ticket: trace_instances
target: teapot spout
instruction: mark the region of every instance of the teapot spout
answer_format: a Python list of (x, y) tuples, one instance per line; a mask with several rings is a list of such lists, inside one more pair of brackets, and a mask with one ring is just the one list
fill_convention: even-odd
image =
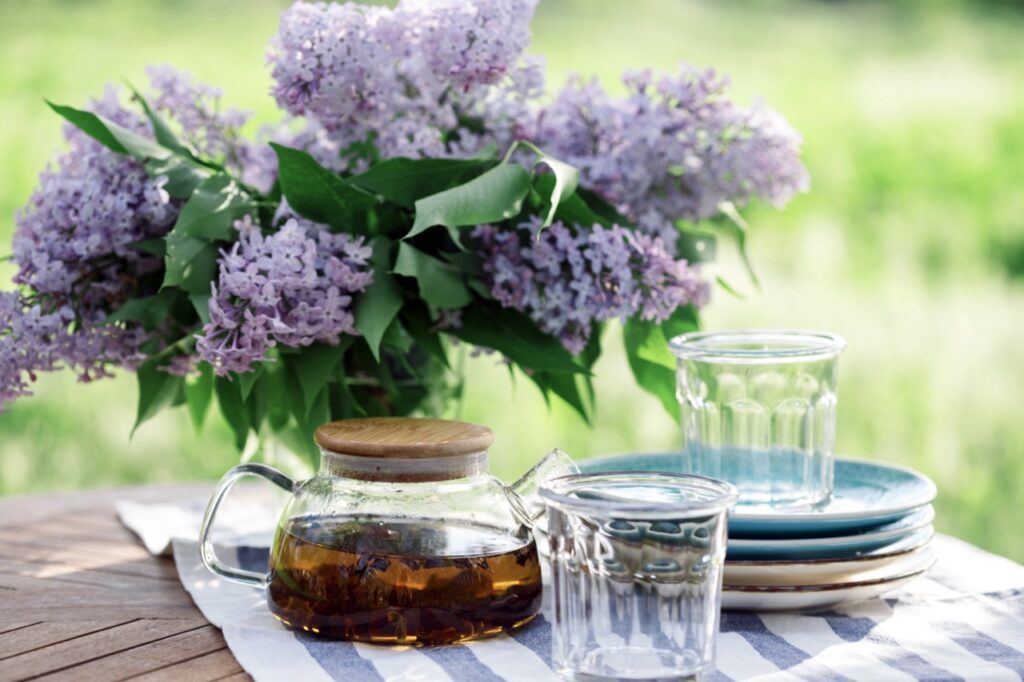
[(544, 504), (539, 494), (540, 489), (548, 482), (558, 477), (580, 473), (580, 469), (568, 454), (556, 448), (551, 451), (507, 489), (513, 505), (524, 524), (532, 528), (544, 512)]

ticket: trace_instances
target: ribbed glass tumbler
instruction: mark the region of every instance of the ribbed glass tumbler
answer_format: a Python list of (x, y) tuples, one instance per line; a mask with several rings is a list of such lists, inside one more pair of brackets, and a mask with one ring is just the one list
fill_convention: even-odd
[(724, 479), (739, 488), (741, 506), (765, 506), (773, 508), (804, 508), (826, 501), (832, 492), (837, 397), (836, 390), (838, 357), (847, 344), (841, 337), (828, 333), (801, 331), (745, 330), (688, 334), (672, 339), (670, 346), (677, 359), (678, 393), (684, 439), (684, 472)]
[(733, 485), (701, 477), (672, 474), (625, 473), (581, 474), (557, 479), (540, 492), (546, 501), (552, 572), (552, 660), (555, 669), (566, 679), (578, 681), (707, 679), (713, 674), (727, 533), (727, 510), (738, 498)]

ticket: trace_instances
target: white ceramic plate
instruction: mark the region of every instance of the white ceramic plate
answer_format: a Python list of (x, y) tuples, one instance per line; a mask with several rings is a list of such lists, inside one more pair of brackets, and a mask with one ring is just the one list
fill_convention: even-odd
[(891, 579), (842, 585), (816, 586), (810, 587), (766, 588), (752, 587), (723, 589), (722, 598), (722, 609), (727, 610), (781, 611), (821, 609), (843, 603), (871, 599), (902, 587), (926, 572), (923, 570), (916, 573)]
[(800, 587), (820, 585), (841, 585), (894, 579), (921, 571), (935, 562), (934, 554), (929, 546), (918, 548), (886, 556), (861, 558), (841, 561), (791, 562), (782, 561), (762, 562), (725, 562), (724, 582), (727, 587)]

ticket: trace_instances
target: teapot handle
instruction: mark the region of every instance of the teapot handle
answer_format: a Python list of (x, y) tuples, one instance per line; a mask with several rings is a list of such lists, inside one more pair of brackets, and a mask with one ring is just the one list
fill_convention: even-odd
[(238, 480), (248, 475), (260, 476), (289, 492), (294, 492), (298, 483), (272, 467), (256, 463), (247, 463), (233, 467), (221, 478), (214, 493), (209, 502), (202, 521), (199, 538), (201, 559), (208, 570), (229, 581), (245, 585), (262, 588), (267, 584), (268, 576), (264, 574), (229, 566), (221, 562), (215, 554), (211, 532), (214, 518), (228, 492)]

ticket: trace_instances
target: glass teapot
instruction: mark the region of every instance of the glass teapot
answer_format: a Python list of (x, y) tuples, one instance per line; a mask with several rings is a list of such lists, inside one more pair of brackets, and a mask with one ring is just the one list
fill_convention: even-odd
[[(541, 570), (532, 528), (545, 509), (537, 494), (541, 485), (551, 479), (579, 471), (567, 454), (554, 449), (511, 487), (488, 474), (487, 450), (494, 438), (488, 427), (458, 421), (404, 418), (368, 418), (336, 421), (317, 428), (314, 438), (322, 454), (318, 473), (301, 483), (266, 465), (250, 463), (234, 467), (221, 480), (208, 505), (200, 531), (201, 558), (210, 571), (228, 580), (264, 589), (271, 613), (287, 626), (327, 637), (376, 643), (427, 644), (466, 641), (512, 629), (533, 619), (541, 605)], [(279, 519), (266, 574), (226, 566), (215, 555), (211, 533), (214, 517), (230, 487), (245, 475), (258, 475), (292, 493)]]

